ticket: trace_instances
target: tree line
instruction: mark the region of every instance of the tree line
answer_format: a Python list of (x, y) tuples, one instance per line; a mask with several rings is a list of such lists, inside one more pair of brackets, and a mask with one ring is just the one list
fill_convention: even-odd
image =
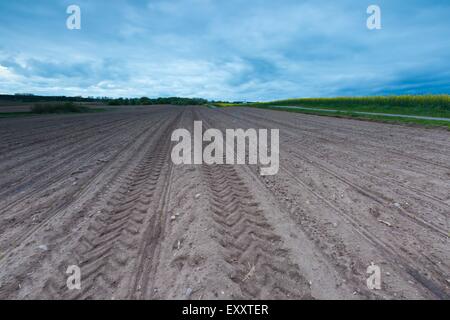
[(154, 98), (143, 97), (139, 98), (121, 98), (99, 97), (83, 97), (79, 96), (75, 97), (59, 96), (42, 96), (30, 94), (15, 94), (13, 95), (0, 95), (0, 101), (11, 101), (20, 103), (31, 103), (54, 102), (58, 102), (99, 103), (111, 105), (157, 105), (161, 104), (182, 105), (200, 105), (207, 104), (208, 100), (201, 98), (166, 97)]
[(153, 99), (145, 97), (140, 98), (123, 98), (113, 99), (107, 102), (110, 105), (161, 105), (165, 104), (176, 105), (200, 105), (207, 104), (208, 100), (200, 98), (187, 98), (177, 97), (157, 98)]

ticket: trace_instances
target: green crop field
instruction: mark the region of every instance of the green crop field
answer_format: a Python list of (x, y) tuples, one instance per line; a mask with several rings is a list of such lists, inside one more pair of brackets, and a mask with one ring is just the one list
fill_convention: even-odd
[[(388, 122), (416, 124), (427, 126), (440, 126), (450, 128), (450, 122), (446, 121), (405, 118), (400, 115), (443, 118), (450, 118), (450, 95), (403, 95), (401, 96), (350, 97), (322, 98), (308, 98), (290, 99), (267, 102), (261, 102), (241, 104), (222, 103), (214, 104), (220, 107), (241, 106), (273, 109), (292, 112), (312, 114), (327, 116), (356, 118), (358, 119)], [(381, 115), (369, 115), (354, 113), (357, 112), (364, 112), (394, 114), (399, 115), (398, 117), (389, 117)], [(283, 108), (282, 107), (300, 107), (309, 108), (322, 109), (325, 111), (315, 110), (307, 110)], [(325, 110), (336, 110), (339, 112), (329, 112)]]

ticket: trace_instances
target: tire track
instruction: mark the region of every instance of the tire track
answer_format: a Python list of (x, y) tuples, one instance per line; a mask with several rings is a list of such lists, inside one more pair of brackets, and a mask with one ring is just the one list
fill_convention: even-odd
[[(165, 144), (169, 148), (164, 151), (163, 156), (168, 163), (167, 171), (162, 181), (163, 186), (159, 196), (158, 206), (155, 211), (146, 224), (146, 228), (143, 234), (142, 241), (139, 246), (139, 250), (138, 259), (133, 274), (133, 278), (130, 283), (132, 283), (127, 294), (127, 299), (138, 299), (142, 300), (146, 299), (153, 298), (155, 293), (154, 287), (156, 275), (160, 261), (160, 254), (161, 244), (163, 243), (169, 216), (168, 211), (173, 178), (173, 164), (170, 158), (171, 145), (171, 141), (170, 137), (174, 127), (165, 133), (166, 138)], [(176, 124), (182, 123), (186, 111), (184, 110)]]
[[(1, 149), (2, 155), (35, 145), (42, 142), (55, 138), (55, 140), (60, 141), (68, 135), (73, 134), (73, 132), (67, 133), (66, 129), (75, 127), (79, 129), (79, 131), (94, 129), (95, 127), (86, 122), (94, 121), (94, 120), (84, 115), (77, 119), (67, 118), (63, 119), (59, 118), (47, 120), (52, 123), (51, 124), (42, 128), (33, 128), (28, 130), (25, 128), (20, 128), (18, 129), (30, 131), (33, 133), (22, 134), (24, 135), (11, 134), (12, 139), (2, 141), (2, 145), (7, 145)], [(123, 119), (119, 118), (104, 123), (103, 125), (108, 125), (108, 124), (121, 121)], [(65, 124), (59, 124), (59, 121), (67, 120), (69, 122)], [(25, 140), (29, 138), (33, 139), (30, 142)], [(39, 138), (42, 134), (46, 138)], [(6, 159), (1, 158), (1, 162)], [(87, 127), (83, 127), (83, 125), (87, 125)]]
[[(57, 218), (77, 200), (85, 196), (91, 190), (93, 186), (96, 186), (101, 183), (100, 179), (106, 171), (110, 170), (114, 163), (122, 154), (126, 154), (136, 146), (132, 144), (130, 145), (126, 145), (114, 155), (114, 156), (108, 163), (103, 165), (94, 176), (93, 175), (85, 185), (69, 196), (65, 197), (65, 200), (61, 202), (55, 207), (53, 207), (46, 213), (46, 217), (38, 224), (21, 233), (10, 241), (13, 243), (23, 244), (36, 233), (44, 229), (52, 220)], [(139, 143), (136, 149), (138, 150), (147, 144), (149, 139), (153, 139), (152, 134), (158, 131), (161, 126), (151, 127), (149, 126), (142, 131), (134, 139), (135, 143)], [(17, 248), (15, 246), (2, 252), (2, 258), (0, 261), (7, 258), (11, 252)], [(122, 170), (118, 170), (111, 180), (113, 180), (122, 173)], [(103, 194), (107, 192), (102, 187), (98, 193)], [(139, 140), (147, 134), (150, 134), (142, 141)]]
[[(8, 157), (0, 160), (5, 163), (8, 161), (15, 159), (14, 163), (4, 167), (0, 167), (0, 170), (7, 171), (18, 168), (26, 164), (39, 159), (44, 155), (58, 153), (62, 150), (64, 150), (71, 146), (76, 142), (78, 143), (88, 137), (92, 137), (92, 132), (88, 131), (97, 127), (98, 126), (94, 126), (87, 128), (79, 129), (79, 133), (74, 135), (72, 134), (65, 135), (71, 137), (67, 138), (63, 136), (58, 136), (53, 139), (42, 139), (43, 145), (41, 145), (35, 141), (30, 142), (29, 147), (43, 149), (45, 150), (40, 153), (33, 153), (26, 147), (20, 147), (21, 153), (15, 154), (12, 152), (8, 152)], [(112, 129), (116, 129), (116, 130), (125, 125), (131, 123), (130, 121), (118, 126), (116, 124), (125, 121), (122, 119), (113, 121), (111, 125), (102, 128), (102, 133), (105, 134)], [(33, 154), (31, 156), (19, 161), (15, 160), (25, 154), (29, 153)], [(57, 143), (63, 141), (63, 144), (55, 144), (55, 139)], [(48, 150), (48, 146), (54, 146)]]
[[(55, 118), (47, 123), (52, 137), (64, 132), (67, 140), (20, 147), (13, 153), (24, 155), (18, 161), (30, 161), (16, 168), (34, 168), (29, 177), (22, 178), (14, 187), (30, 182), (22, 194), (18, 190), (0, 203), (12, 202), (25, 196), (26, 203), (11, 206), (11, 212), (2, 211), (1, 241), (11, 247), (0, 256), (0, 299), (203, 299), (305, 299), (331, 296), (326, 290), (335, 289), (333, 296), (352, 299), (403, 298), (448, 299), (447, 265), (442, 225), (426, 217), (440, 218), (449, 206), (440, 192), (432, 193), (442, 182), (414, 173), (422, 166), (436, 176), (445, 171), (422, 162), (396, 163), (407, 159), (384, 152), (377, 155), (378, 147), (362, 145), (363, 137), (371, 130), (364, 130), (362, 138), (357, 138), (358, 148), (343, 144), (346, 130), (327, 141), (321, 125), (300, 129), (284, 117), (265, 118), (263, 112), (252, 115), (196, 107), (155, 109), (127, 109), (120, 120), (113, 114), (67, 123), (55, 130)], [(268, 125), (277, 120), (286, 131), (279, 178), (261, 177), (256, 166), (210, 165), (175, 167), (170, 160), (172, 130), (178, 125), (192, 125), (192, 120), (203, 120), (205, 130), (214, 126), (226, 128)], [(386, 207), (398, 194), (413, 204), (404, 215), (391, 206), (385, 213), (393, 217), (393, 228), (378, 224), (369, 209)], [(372, 292), (365, 287), (365, 270), (371, 259), (378, 263), (389, 278), (383, 278), (382, 291)], [(66, 268), (71, 265), (81, 266), (82, 291), (68, 291)], [(389, 165), (374, 167), (374, 172), (364, 173), (369, 166), (359, 164), (373, 156), (375, 160), (390, 156)], [(77, 188), (59, 175), (77, 170)], [(19, 122), (22, 135), (41, 120)], [(42, 164), (53, 157), (45, 153), (59, 153), (50, 164), (54, 172)], [(413, 177), (413, 187), (398, 184)], [(0, 159), (2, 168), (12, 165), (12, 154), (7, 163)], [(336, 198), (336, 191), (348, 192), (347, 197)], [(69, 145), (81, 137), (88, 137), (79, 145)], [(98, 122), (98, 128), (80, 132), (80, 128), (93, 127)], [(391, 140), (390, 148), (404, 138)], [(413, 154), (417, 149), (399, 148)], [(34, 213), (38, 220), (26, 220)], [(1, 181), (16, 175), (15, 170)], [(298, 143), (311, 145), (298, 149)], [(41, 162), (41, 166), (34, 164), (31, 158)], [(401, 172), (383, 177), (397, 169)], [(8, 132), (13, 132), (14, 126), (9, 124)], [(34, 133), (45, 134), (45, 128)], [(430, 140), (436, 135), (423, 135)], [(99, 157), (107, 160), (95, 163)]]
[(434, 269), (434, 278), (440, 281), (438, 282), (425, 276), (419, 271), (420, 267), (410, 258), (404, 254), (393, 245), (382, 240), (371, 233), (367, 228), (362, 225), (349, 214), (345, 211), (340, 209), (310, 187), (303, 181), (296, 176), (292, 174), (288, 168), (282, 165), (281, 167), (286, 174), (319, 200), (331, 209), (336, 215), (343, 217), (352, 226), (355, 231), (367, 241), (380, 250), (380, 251), (385, 253), (385, 257), (389, 260), (393, 267), (400, 265), (399, 272), (404, 274), (405, 272), (419, 283), (431, 293), (431, 294), (440, 299), (448, 299), (450, 298), (445, 285), (446, 281), (445, 276), (440, 272)]
[[(399, 250), (392, 244), (385, 241), (373, 234), (368, 228), (364, 226), (356, 219), (352, 215), (336, 206), (317, 191), (312, 188), (304, 181), (292, 173), (293, 169), (291, 165), (281, 164), (280, 167), (292, 180), (297, 182), (302, 189), (307, 191), (317, 199), (331, 209), (333, 213), (345, 219), (361, 237), (373, 246), (379, 249), (394, 267), (400, 265), (399, 273), (404, 275), (405, 279), (411, 277), (421, 285), (425, 289), (435, 297), (441, 299), (448, 299), (449, 297), (447, 290), (445, 275), (436, 263), (427, 256), (419, 253), (432, 265), (427, 268), (426, 274), (431, 271), (433, 275), (431, 277), (420, 272), (421, 266), (417, 264), (415, 260), (406, 255)], [(246, 123), (251, 122), (257, 124), (255, 120), (246, 119)], [(238, 118), (231, 115), (229, 116), (233, 118)], [(343, 181), (349, 182), (347, 179)], [(310, 162), (307, 158), (306, 160)]]
[[(1, 197), (5, 197), (12, 193), (16, 190), (20, 190), (26, 187), (45, 191), (41, 191), (41, 193), (46, 191), (44, 189), (65, 179), (69, 176), (69, 172), (73, 170), (72, 162), (76, 160), (80, 163), (88, 163), (92, 160), (103, 150), (107, 150), (108, 146), (107, 142), (121, 135), (121, 131), (117, 131), (110, 136), (106, 136), (87, 147), (83, 145), (71, 150), (66, 157), (60, 159), (53, 165), (46, 167), (42, 171), (35, 173), (26, 180), (18, 185), (11, 186), (10, 190), (4, 190), (0, 195)], [(21, 193), (13, 200), (4, 205), (0, 211), (0, 215), (2, 215), (9, 211), (15, 206), (25, 201), (31, 197), (36, 196), (36, 193)], [(50, 176), (47, 180), (44, 178)], [(60, 169), (64, 167), (64, 171)]]
[[(312, 150), (307, 153), (310, 155), (316, 155), (313, 161), (310, 157), (299, 153), (299, 152), (292, 148), (288, 149), (289, 153), (293, 154), (298, 158), (309, 163), (313, 163), (314, 166), (325, 172), (354, 189), (359, 193), (375, 202), (388, 207), (390, 203), (384, 198), (363, 186), (353, 182), (344, 176), (335, 172), (334, 170), (330, 169), (328, 165), (324, 164), (323, 161), (319, 160), (318, 153)], [(402, 208), (396, 208), (398, 213), (421, 226), (432, 230), (443, 237), (448, 237), (448, 230), (433, 222), (429, 222), (408, 212)], [(442, 207), (445, 207), (444, 211), (449, 209), (450, 206), (443, 201), (433, 196), (430, 196), (420, 191), (419, 194), (431, 200), (435, 203)], [(414, 196), (414, 191), (399, 184), (395, 185), (404, 188)], [(249, 119), (245, 121), (259, 125), (256, 121)], [(375, 175), (369, 175), (384, 181), (387, 180)], [(355, 168), (353, 169), (356, 170), (360, 173), (367, 175), (369, 174)], [(436, 212), (448, 219), (447, 215), (438, 211)], [(240, 118), (229, 115), (231, 117), (236, 118), (242, 121)], [(392, 184), (392, 181), (388, 180), (386, 182)], [(292, 134), (291, 137), (295, 137)]]
[[(445, 169), (450, 169), (449, 165), (429, 160), (412, 154), (399, 151), (380, 143), (365, 143), (364, 146), (365, 146), (381, 150), (385, 150), (391, 154), (394, 154), (400, 157), (407, 158), (420, 162), (430, 164), (437, 167)], [(335, 141), (330, 140), (328, 137), (319, 132), (323, 132), (317, 129), (313, 132), (306, 129), (297, 127), (282, 121), (275, 120), (272, 118), (265, 118), (254, 114), (250, 115), (247, 114), (246, 119), (258, 119), (262, 121), (269, 121), (278, 125), (282, 128), (291, 128), (302, 131), (302, 133), (306, 133), (316, 139), (320, 139), (329, 143), (335, 143)], [(336, 137), (340, 142), (344, 142), (352, 144), (353, 148), (357, 148), (359, 150), (364, 153), (370, 153), (370, 150), (364, 149), (360, 146), (360, 144), (358, 140), (348, 138)], [(220, 113), (229, 114), (224, 112), (219, 110)], [(323, 127), (325, 129), (329, 130), (329, 128)]]
[[(14, 143), (17, 141), (23, 141), (24, 138), (20, 137), (21, 136), (15, 137), (9, 141), (2, 141), (2, 144), (12, 144), (16, 146), (15, 148), (7, 147), (1, 150), (2, 157), (0, 159), (3, 162), (7, 161), (12, 158), (18, 157), (27, 152), (29, 147), (36, 147), (43, 148), (56, 142), (66, 141), (67, 137), (70, 136), (70, 139), (78, 139), (76, 138), (87, 136), (86, 131), (98, 128), (98, 124), (85, 127), (78, 126), (78, 122), (72, 122), (61, 128), (59, 127), (53, 132), (49, 134), (48, 132), (42, 135), (44, 137), (39, 138), (40, 133), (30, 135), (31, 140), (26, 142)], [(120, 118), (102, 124), (102, 129), (108, 129), (113, 127), (113, 125), (124, 120)], [(76, 127), (78, 131), (74, 134), (73, 132), (67, 132), (66, 128)], [(35, 138), (38, 134), (38, 139)]]
[[(330, 131), (334, 133), (339, 133), (343, 135), (339, 136), (342, 138), (355, 133), (354, 128), (348, 128), (342, 125), (346, 123), (341, 121), (338, 125), (333, 124), (333, 127), (331, 129), (332, 122), (328, 121), (326, 124), (311, 117), (308, 117), (308, 124), (310, 123), (314, 125), (309, 132), (317, 133), (318, 129), (322, 132)], [(358, 132), (363, 134), (364, 139), (368, 140), (375, 141), (375, 144), (371, 146), (381, 146), (386, 147), (386, 143), (391, 142), (391, 139), (386, 139), (386, 135), (376, 137), (376, 134), (379, 134), (379, 131), (371, 131), (364, 128), (358, 127)], [(450, 145), (448, 143), (438, 145), (439, 148), (428, 149), (427, 151), (433, 152), (442, 156), (448, 157), (450, 154), (445, 152)], [(431, 148), (435, 145), (428, 145), (430, 141), (417, 142), (418, 144), (412, 145), (416, 148)], [(404, 139), (409, 139), (411, 144), (415, 142), (416, 137), (403, 134), (402, 135)], [(244, 110), (242, 113), (248, 116), (252, 116)], [(384, 143), (380, 145), (379, 143), (380, 139)], [(403, 151), (400, 153), (412, 155)], [(352, 140), (353, 142), (358, 140)]]
[[(171, 187), (173, 165), (170, 161), (167, 175), (165, 179), (164, 186), (158, 207), (155, 213), (150, 219), (148, 223), (143, 237), (144, 241), (141, 243), (139, 253), (138, 255), (139, 259), (136, 270), (134, 273), (135, 277), (128, 298), (133, 299), (145, 299), (149, 296), (149, 287), (154, 288), (155, 275), (159, 264), (159, 249), (161, 245), (165, 231), (165, 227), (167, 223), (168, 211), (168, 205)], [(154, 291), (150, 290), (153, 294)]]
[[(298, 158), (308, 162), (313, 163), (314, 166), (327, 173), (331, 176), (357, 191), (359, 193), (375, 202), (387, 207), (389, 207), (389, 202), (385, 199), (379, 195), (375, 194), (370, 190), (351, 181), (343, 175), (338, 174), (324, 165), (316, 159), (315, 161), (310, 160), (309, 158), (301, 154), (296, 151), (291, 149), (291, 153), (295, 155)], [(410, 213), (403, 208), (399, 207), (396, 211), (403, 216), (415, 223), (425, 228), (427, 228), (435, 232), (441, 236), (445, 238), (447, 237), (447, 230), (444, 228), (432, 222), (427, 221)]]
[[(116, 129), (112, 135), (105, 135), (93, 144), (88, 140), (83, 142), (88, 145), (87, 146), (83, 144), (77, 144), (76, 148), (70, 149), (65, 154), (58, 157), (58, 162), (51, 166), (46, 166), (45, 163), (39, 163), (35, 165), (45, 168), (40, 171), (35, 171), (33, 167), (29, 170), (34, 172), (33, 176), (29, 176), (23, 181), (17, 181), (17, 177), (13, 177), (0, 185), (0, 189), (5, 191), (0, 193), (0, 197), (6, 197), (10, 194), (15, 193), (15, 190), (23, 190), (24, 187), (33, 187), (33, 182), (28, 182), (31, 181), (41, 182), (37, 188), (42, 188), (43, 183), (48, 186), (55, 181), (60, 181), (54, 178), (48, 182), (44, 182), (41, 178), (57, 171), (56, 169), (67, 163), (69, 163), (76, 159), (80, 161), (83, 157), (89, 156), (82, 162), (86, 163), (107, 146), (106, 142), (121, 134), (121, 129), (125, 128), (134, 121), (126, 120), (120, 127), (116, 127)], [(60, 176), (66, 175), (66, 171), (61, 172)], [(97, 151), (96, 153), (90, 154), (91, 150)], [(18, 201), (22, 201), (20, 198)], [(4, 211), (0, 211), (1, 214)]]
[[(204, 165), (201, 168), (203, 178), (210, 191), (210, 201), (216, 233), (216, 240), (224, 250), (224, 260), (233, 267), (234, 271), (230, 279), (239, 286), (242, 294), (241, 299), (311, 299), (309, 284), (304, 278), (297, 266), (290, 261), (288, 250), (284, 249), (281, 237), (275, 234), (273, 228), (268, 224), (263, 212), (255, 201), (249, 190), (232, 165)], [(205, 119), (201, 119), (206, 126), (210, 127)], [(198, 115), (194, 112), (194, 119), (199, 119)]]
[(232, 266), (235, 272), (231, 275), (231, 280), (240, 286), (242, 293), (242, 299), (300, 299), (311, 298), (307, 293), (309, 289), (306, 281), (298, 269), (289, 259), (289, 251), (282, 249), (282, 239), (273, 233), (272, 227), (266, 221), (262, 211), (254, 201), (247, 188), (232, 166), (226, 165), (219, 166), (215, 165), (203, 165), (202, 170), (205, 181), (211, 191), (211, 208), (217, 234), (217, 240), (224, 250), (224, 260)]
[[(151, 208), (158, 192), (158, 187), (161, 183), (161, 177), (169, 155), (169, 145), (166, 137), (170, 137), (171, 129), (179, 120), (180, 114), (167, 126), (166, 130), (160, 132), (154, 146), (148, 149), (144, 157), (137, 166), (125, 180), (125, 184), (119, 188), (118, 194), (112, 197), (107, 209), (97, 216), (87, 230), (87, 234), (82, 236), (78, 249), (75, 253), (75, 259), (82, 271), (84, 288), (81, 292), (73, 294), (68, 293), (64, 283), (51, 278), (47, 283), (45, 289), (47, 295), (52, 298), (86, 299), (99, 297), (114, 297), (115, 292), (130, 275), (124, 269), (129, 270), (134, 263), (138, 247), (135, 245), (139, 241), (150, 241), (142, 238), (142, 229), (150, 215), (150, 222), (155, 216)], [(63, 264), (60, 270), (65, 269)]]

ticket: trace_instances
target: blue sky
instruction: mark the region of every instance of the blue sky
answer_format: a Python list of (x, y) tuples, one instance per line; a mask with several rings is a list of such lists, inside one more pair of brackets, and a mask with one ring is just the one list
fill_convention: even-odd
[[(16, 0), (0, 2), (0, 93), (28, 93), (52, 95), (118, 96), (179, 96), (229, 100), (267, 100), (297, 97), (320, 97), (357, 95), (450, 93), (450, 1), (416, 0), (343, 0), (339, 1), (325, 0), (157, 0), (113, 1), (99, 0), (43, 1)], [(82, 15), (81, 30), (67, 30), (66, 25), (66, 8), (72, 4), (80, 5)], [(380, 5), (382, 24), (382, 30), (368, 30), (366, 26), (367, 7), (372, 4)]]

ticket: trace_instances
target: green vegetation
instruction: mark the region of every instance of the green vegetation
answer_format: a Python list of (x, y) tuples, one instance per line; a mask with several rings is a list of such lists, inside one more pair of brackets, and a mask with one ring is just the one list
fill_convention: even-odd
[(340, 112), (333, 113), (325, 111), (308, 110), (300, 109), (283, 108), (279, 108), (260, 106), (256, 106), (256, 108), (269, 109), (281, 111), (285, 111), (292, 112), (315, 115), (332, 117), (345, 118), (350, 118), (360, 120), (383, 122), (386, 123), (401, 124), (420, 125), (426, 127), (442, 127), (446, 128), (450, 131), (450, 121), (431, 120), (417, 119), (412, 118), (396, 117), (385, 116), (371, 115), (360, 114), (349, 112), (340, 111)]
[[(350, 112), (354, 111), (410, 115), (436, 117), (450, 118), (450, 95), (404, 95), (402, 96), (387, 96), (365, 97), (348, 97), (326, 98), (310, 98), (282, 100), (270, 102), (254, 103), (244, 104), (247, 106), (263, 107), (264, 106), (296, 106), (316, 108), (341, 110), (345, 112)], [(224, 106), (228, 106), (241, 105), (243, 104), (218, 104)]]
[(31, 109), (31, 113), (39, 114), (60, 113), (77, 113), (90, 112), (92, 109), (83, 106), (77, 105), (71, 102), (68, 102), (64, 103), (52, 103), (38, 104), (34, 105)]
[[(101, 107), (111, 106), (134, 105), (204, 105), (208, 103), (207, 99), (196, 98), (183, 98), (177, 97), (159, 98), (151, 99), (146, 97), (138, 98), (121, 98), (115, 99), (107, 97), (86, 97), (48, 96), (41, 96), (30, 94), (20, 94), (10, 95), (0, 94), (0, 107), (10, 107), (8, 109), (14, 112), (1, 112), (2, 109), (0, 108), (0, 118), (11, 118), (24, 117), (42, 114), (80, 113), (89, 112), (97, 112), (106, 111), (107, 109)], [(32, 105), (31, 111), (15, 112), (13, 107), (16, 106), (20, 107)]]
[(100, 112), (105, 111), (105, 109), (97, 108), (90, 108), (85, 106), (81, 106), (70, 102), (63, 103), (59, 102), (60, 103), (48, 103), (36, 104), (32, 107), (30, 111), (26, 112), (0, 112), (0, 118), (14, 118), (31, 116), (35, 116), (41, 114), (53, 114), (76, 113), (85, 113)]
[(203, 105), (208, 103), (208, 100), (200, 98), (188, 98), (176, 97), (156, 98), (152, 99), (147, 97), (135, 98), (120, 98), (116, 99), (107, 97), (78, 97), (56, 96), (39, 96), (31, 94), (0, 95), (0, 105), (16, 105), (34, 103), (61, 103), (65, 102), (68, 103), (85, 103), (116, 106), (125, 105), (161, 105), (165, 104), (174, 105)]
[(42, 96), (30, 94), (20, 94), (10, 95), (0, 94), (0, 104), (5, 103), (9, 104), (14, 103), (12, 104), (33, 103), (48, 103), (55, 102), (53, 103), (64, 102), (77, 102), (94, 103), (92, 102), (101, 103), (105, 103), (111, 99), (107, 97), (86, 97), (88, 98), (77, 96), (78, 97), (56, 96)]
[[(224, 107), (241, 106), (262, 108), (317, 115), (336, 117), (354, 118), (356, 119), (378, 121), (393, 123), (399, 123), (416, 124), (426, 126), (440, 126), (450, 128), (450, 122), (446, 121), (418, 119), (400, 117), (391, 117), (380, 115), (368, 115), (356, 113), (357, 112), (367, 112), (406, 115), (421, 116), (443, 118), (450, 118), (450, 95), (407, 95), (405, 96), (354, 97), (322, 98), (314, 98), (292, 99), (269, 102), (239, 104), (231, 103), (216, 103), (215, 106)], [(338, 110), (338, 112), (285, 108), (279, 108), (284, 106), (289, 107), (294, 107), (315, 108), (327, 110)]]
[[(291, 99), (268, 102), (254, 102), (250, 103), (213, 101), (209, 102), (209, 106), (226, 107), (239, 106), (263, 108), (293, 112), (326, 116), (352, 118), (364, 120), (397, 123), (416, 124), (424, 126), (442, 126), (450, 129), (450, 122), (446, 121), (418, 119), (401, 117), (391, 117), (380, 115), (360, 114), (356, 112), (366, 112), (442, 118), (450, 118), (450, 95), (404, 95), (399, 96), (353, 97), (321, 98), (307, 98)], [(0, 113), (0, 118), (23, 117), (37, 114), (95, 112), (102, 111), (105, 109), (91, 109), (78, 103), (85, 103), (116, 106), (127, 105), (208, 105), (208, 100), (199, 98), (182, 98), (178, 97), (158, 98), (153, 99), (145, 97), (139, 98), (122, 98), (114, 99), (106, 97), (51, 97), (27, 95), (0, 95), (0, 104), (9, 105), (19, 105), (26, 102), (36, 103), (30, 112), (18, 112)], [(282, 108), (284, 107), (296, 107), (324, 109), (330, 111)], [(329, 110), (338, 110), (333, 113)]]
[(209, 102), (205, 99), (197, 98), (184, 98), (176, 97), (160, 98), (152, 99), (145, 97), (140, 98), (126, 98), (112, 99), (107, 103), (110, 105), (120, 106), (121, 105), (203, 105)]

